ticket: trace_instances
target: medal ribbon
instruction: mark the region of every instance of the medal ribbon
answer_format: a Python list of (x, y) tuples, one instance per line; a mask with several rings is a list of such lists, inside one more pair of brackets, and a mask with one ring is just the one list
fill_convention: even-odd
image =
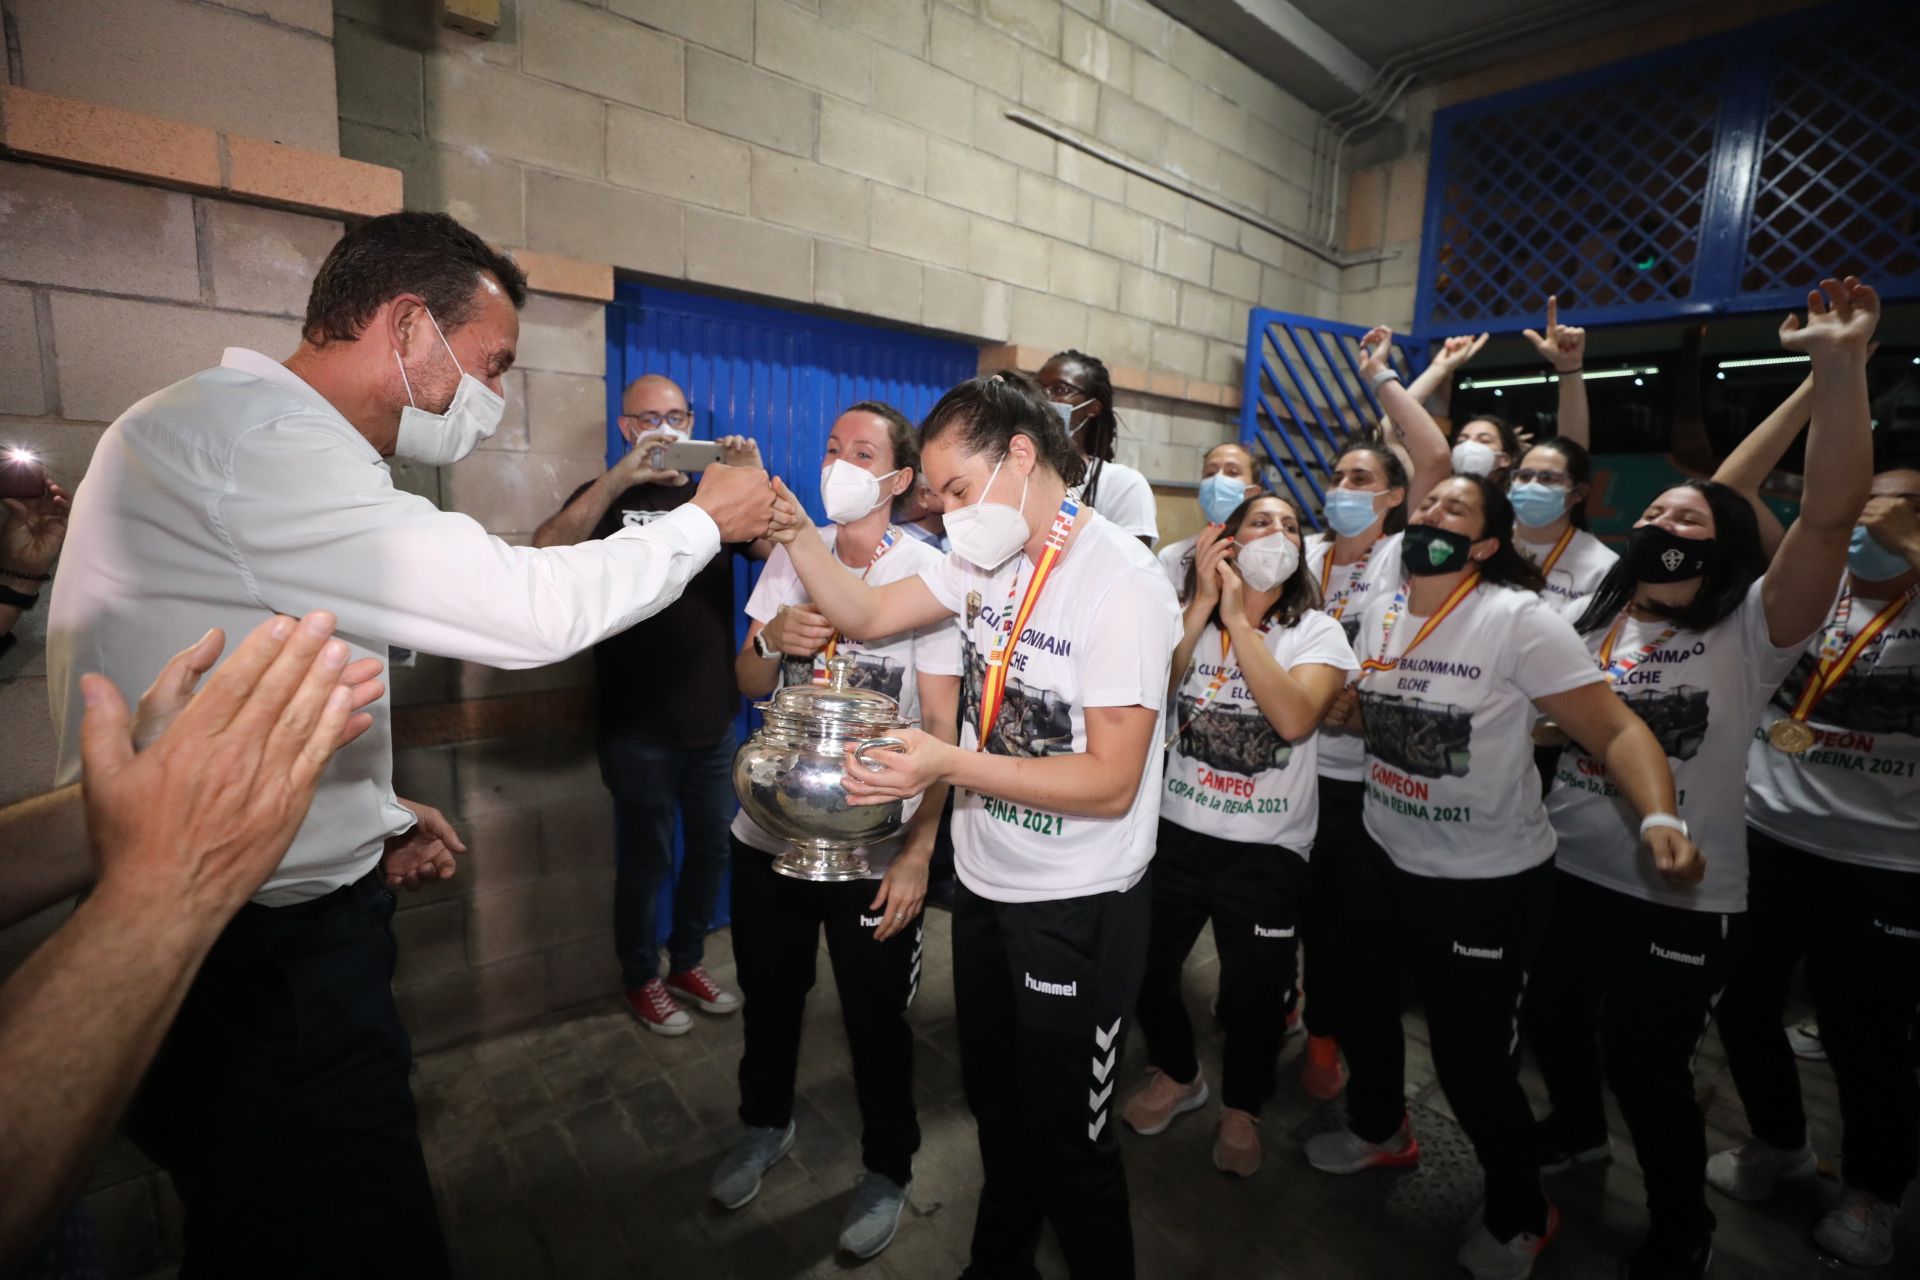
[(1009, 673), (1011, 652), (1018, 636), (1022, 634), (1046, 581), (1057, 564), (1080, 508), (1076, 500), (1069, 495), (1062, 502), (1048, 534), (1040, 560), (1035, 566), (1026, 591), (1016, 610), (1013, 604), (1018, 582), (1017, 564), (1011, 580), (1001, 628), (988, 655), (982, 686), (976, 749), (985, 752), (990, 732), (1003, 706), (1005, 688)]
[(1850, 619), (1852, 595), (1849, 587), (1834, 625), (1823, 640), (1819, 664), (1795, 703), (1790, 719), (1798, 722), (1806, 722), (1814, 709), (1859, 659), (1867, 648), (1920, 593), (1919, 583), (1885, 606), (1848, 642), (1844, 640), (1845, 627)]
[[(815, 684), (828, 684), (828, 673), (827, 664), (834, 656), (841, 638), (841, 631), (835, 629), (823, 649), (814, 658), (811, 682)], [(900, 530), (895, 526), (889, 525), (859, 577), (864, 582), (873, 567), (895, 543), (900, 535)]]
[(1383, 620), (1383, 634), (1380, 657), (1363, 661), (1361, 679), (1372, 673), (1392, 670), (1438, 628), (1480, 582), (1480, 571), (1476, 568), (1461, 581), (1440, 608), (1423, 625), (1403, 652), (1391, 661), (1385, 660), (1393, 631), (1408, 599), (1408, 586), (1402, 585)]
[(1569, 546), (1577, 531), (1571, 521), (1568, 526), (1540, 566), (1543, 577), (1549, 574)]
[[(1220, 668), (1197, 704), (1192, 715), (1180, 722), (1175, 730), (1162, 745), (1162, 750), (1166, 749), (1206, 712), (1217, 694), (1227, 680), (1233, 668), (1228, 666), (1232, 640), (1223, 627), (1220, 632), (1221, 646)], [(1265, 632), (1266, 626), (1260, 629)]]
[(1678, 627), (1670, 625), (1632, 657), (1613, 660), (1611, 656), (1618, 638), (1623, 631), (1630, 610), (1624, 608), (1610, 629), (1600, 649), (1598, 661), (1610, 686), (1616, 683), (1676, 634)]
[[(1347, 583), (1339, 604), (1330, 611), (1330, 617), (1338, 622), (1351, 599), (1353, 590), (1369, 561), (1373, 548), (1378, 545), (1377, 541), (1370, 545), (1360, 559), (1354, 563), (1349, 572)], [(1327, 597), (1327, 591), (1333, 567), (1333, 551), (1330, 545), (1323, 564), (1320, 577), (1320, 588), (1323, 604)]]

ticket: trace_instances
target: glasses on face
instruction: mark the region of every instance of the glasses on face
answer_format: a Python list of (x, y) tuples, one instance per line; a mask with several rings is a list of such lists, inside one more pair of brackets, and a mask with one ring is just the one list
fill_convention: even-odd
[(623, 421), (630, 423), (649, 431), (665, 427), (677, 430), (685, 429), (693, 420), (693, 412), (685, 410), (676, 410), (663, 413), (657, 412), (621, 415)]
[(1062, 379), (1041, 386), (1043, 391), (1052, 401), (1076, 404), (1089, 398), (1088, 393), (1083, 389)]
[(1523, 468), (1513, 472), (1511, 478), (1514, 483), (1537, 483), (1557, 487), (1571, 487), (1571, 476), (1564, 471)]

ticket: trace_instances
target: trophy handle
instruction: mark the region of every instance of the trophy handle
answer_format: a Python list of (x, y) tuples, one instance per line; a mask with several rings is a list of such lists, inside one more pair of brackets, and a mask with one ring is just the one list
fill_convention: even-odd
[(863, 740), (854, 745), (854, 757), (869, 769), (876, 772), (884, 770), (885, 766), (868, 759), (866, 753), (871, 750), (883, 749), (905, 751), (908, 744), (903, 740), (896, 737), (877, 737)]

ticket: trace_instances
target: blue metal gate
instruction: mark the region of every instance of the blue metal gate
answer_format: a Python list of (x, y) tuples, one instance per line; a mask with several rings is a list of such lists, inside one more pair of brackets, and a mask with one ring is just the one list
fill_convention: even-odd
[[(1384, 416), (1375, 394), (1360, 373), (1359, 341), (1369, 327), (1254, 307), (1250, 313), (1241, 410), (1241, 438), (1267, 478), (1267, 488), (1289, 493), (1309, 524), (1318, 529), (1326, 484), (1339, 455), (1356, 435), (1375, 430)], [(1393, 363), (1407, 382), (1426, 364), (1424, 351), (1395, 339)]]
[[(607, 457), (609, 465), (626, 451), (617, 424), (622, 392), (631, 381), (647, 373), (664, 374), (680, 385), (696, 415), (694, 434), (704, 440), (735, 433), (755, 439), (768, 469), (781, 477), (818, 521), (825, 521), (818, 495), (820, 463), (831, 424), (845, 406), (868, 399), (888, 402), (916, 423), (949, 387), (976, 374), (979, 351), (966, 344), (736, 301), (624, 282), (607, 310)], [(760, 570), (757, 561), (735, 558), (736, 646), (745, 636), (744, 606)], [(662, 892), (659, 907), (662, 938), (671, 928), (671, 893)], [(728, 920), (724, 886), (714, 925)], [(752, 724), (743, 706), (739, 732), (748, 733)]]

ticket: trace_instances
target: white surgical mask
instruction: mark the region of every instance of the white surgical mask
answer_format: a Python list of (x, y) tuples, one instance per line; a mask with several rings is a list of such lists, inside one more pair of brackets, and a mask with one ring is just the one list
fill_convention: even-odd
[(844, 459), (836, 459), (822, 470), (820, 490), (824, 507), (829, 520), (836, 524), (847, 524), (868, 514), (888, 498), (881, 491), (881, 481), (898, 474), (897, 470), (877, 476)]
[(1494, 471), (1497, 459), (1496, 451), (1484, 444), (1476, 441), (1464, 440), (1456, 444), (1452, 451), (1452, 469), (1457, 474), (1488, 476)]
[(1298, 567), (1300, 550), (1285, 533), (1277, 532), (1240, 545), (1235, 554), (1234, 562), (1246, 585), (1256, 591), (1267, 591), (1285, 581)]
[(991, 574), (1020, 550), (1028, 540), (1029, 531), (1023, 514), (1028, 485), (1024, 480), (1019, 505), (1012, 506), (999, 502), (988, 502), (986, 498), (1004, 461), (995, 466), (978, 500), (972, 505), (946, 514), (944, 518), (945, 531), (954, 553)]
[(481, 440), (492, 437), (504, 415), (505, 399), (460, 366), (431, 311), (426, 314), (462, 377), (448, 407), (442, 414), (431, 413), (414, 404), (410, 381), (398, 352), (393, 353), (400, 366), (410, 403), (401, 412), (395, 455), (431, 465), (450, 465), (468, 456)]

